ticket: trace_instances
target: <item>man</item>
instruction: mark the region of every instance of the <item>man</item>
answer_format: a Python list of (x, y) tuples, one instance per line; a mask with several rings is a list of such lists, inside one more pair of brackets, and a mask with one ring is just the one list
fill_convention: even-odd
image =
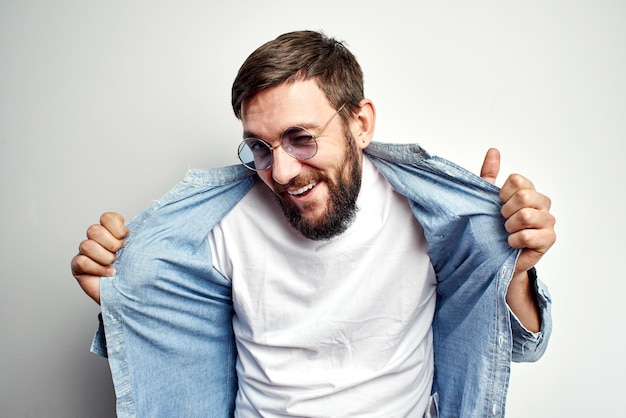
[[(120, 215), (104, 214), (100, 225), (91, 227), (71, 268), (81, 287), (102, 306), (103, 328), (95, 338), (93, 350), (109, 357), (118, 399), (119, 416), (230, 416), (234, 412), (236, 416), (501, 416), (504, 412), (510, 361), (534, 361), (544, 353), (550, 331), (549, 298), (533, 267), (556, 240), (549, 199), (536, 191), (530, 181), (519, 175), (510, 176), (501, 189), (413, 145), (374, 144), (375, 106), (363, 94), (363, 77), (356, 59), (342, 44), (319, 33), (306, 31), (285, 34), (257, 49), (243, 64), (233, 84), (232, 105), (245, 133), (238, 152), (244, 167), (189, 171), (184, 181), (129, 224), (130, 236)], [(491, 150), (483, 166), (484, 178), (496, 177), (500, 157)], [(108, 266), (123, 245), (114, 272)]]

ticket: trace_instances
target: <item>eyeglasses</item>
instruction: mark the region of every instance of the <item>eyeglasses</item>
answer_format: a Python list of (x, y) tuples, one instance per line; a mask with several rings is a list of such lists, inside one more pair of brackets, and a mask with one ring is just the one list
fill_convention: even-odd
[(275, 147), (263, 140), (258, 138), (252, 137), (245, 138), (238, 148), (238, 156), (243, 165), (247, 168), (254, 171), (262, 171), (270, 168), (273, 162), (273, 151), (282, 146), (288, 155), (298, 160), (307, 160), (312, 158), (317, 154), (318, 146), (316, 139), (322, 135), (324, 131), (335, 117), (345, 108), (345, 104), (339, 108), (322, 128), (315, 135), (306, 129), (298, 126), (288, 128), (281, 134), (281, 143)]

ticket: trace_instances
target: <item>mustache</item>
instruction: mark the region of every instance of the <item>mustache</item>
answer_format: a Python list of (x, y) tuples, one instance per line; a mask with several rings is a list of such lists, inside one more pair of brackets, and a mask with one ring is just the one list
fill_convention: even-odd
[(277, 183), (276, 181), (273, 181), (273, 189), (276, 194), (281, 194), (286, 193), (289, 189), (300, 188), (314, 182), (318, 183), (324, 180), (326, 180), (326, 176), (316, 173), (311, 173), (309, 174), (299, 175), (291, 179), (288, 183), (284, 184)]

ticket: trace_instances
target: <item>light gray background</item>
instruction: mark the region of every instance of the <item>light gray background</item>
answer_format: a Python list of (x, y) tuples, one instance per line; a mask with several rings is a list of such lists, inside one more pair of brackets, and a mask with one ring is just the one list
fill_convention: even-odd
[(626, 122), (626, 5), (623, 1), (530, 0), (520, 1), (235, 1), (231, 2), (171, 1), (1, 0), (0, 5), (0, 187), (2, 223), (0, 243), (0, 417), (113, 417), (114, 399), (107, 362), (88, 352), (99, 308), (79, 290), (70, 274), (69, 264), (86, 229), (105, 210), (117, 210), (130, 219), (182, 178), (187, 168), (233, 164), (241, 127), (230, 110), (230, 85), (240, 64), (254, 48), (285, 31), (317, 28), (346, 41), (361, 62), (366, 75), (366, 93), (378, 107), (377, 141), (419, 142), (429, 150), (478, 172), (486, 148), (496, 146), (503, 152), (503, 173), (520, 172), (534, 180), (536, 187), (553, 198), (553, 211), (558, 218), (558, 243), (538, 266), (553, 295), (555, 328), (550, 348), (540, 363), (513, 366), (508, 406), (508, 417), (566, 417), (617, 416), (623, 409), (625, 362), (622, 340), (626, 310), (624, 301), (624, 145)]

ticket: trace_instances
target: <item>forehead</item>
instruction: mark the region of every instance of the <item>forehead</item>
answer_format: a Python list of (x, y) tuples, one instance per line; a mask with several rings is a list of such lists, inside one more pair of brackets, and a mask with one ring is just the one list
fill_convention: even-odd
[(245, 133), (252, 133), (258, 136), (267, 136), (279, 134), (285, 129), (291, 126), (300, 125), (305, 127), (317, 125), (321, 120), (332, 108), (325, 95), (314, 80), (307, 80), (282, 84), (263, 91), (243, 102), (242, 107), (241, 119)]

